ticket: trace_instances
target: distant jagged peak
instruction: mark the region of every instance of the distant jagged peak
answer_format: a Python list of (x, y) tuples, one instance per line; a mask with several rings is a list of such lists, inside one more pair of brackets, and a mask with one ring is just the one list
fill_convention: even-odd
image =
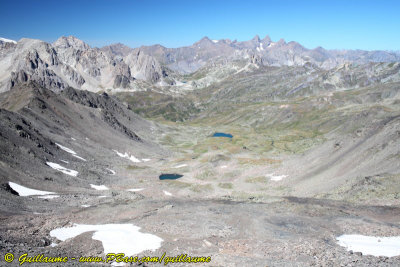
[(271, 43), (272, 41), (269, 35), (266, 35), (261, 41), (262, 43), (267, 44)]
[(219, 45), (224, 44), (228, 44), (228, 45), (232, 43), (232, 41), (231, 40), (227, 38), (228, 39), (213, 39), (211, 40), (214, 44)]
[(79, 50), (86, 50), (90, 49), (90, 46), (83, 41), (73, 36), (63, 36), (59, 38), (52, 44), (56, 47), (59, 48), (67, 48), (72, 47)]
[(282, 37), (277, 43), (277, 45), (285, 45), (286, 43), (286, 42)]
[(118, 47), (128, 47), (124, 44), (119, 42), (115, 43), (113, 43), (107, 46)]
[(257, 51), (261, 49), (261, 45), (262, 45), (260, 38), (258, 35), (255, 35), (252, 39), (245, 41), (237, 42), (233, 42), (232, 44), (240, 49), (257, 49)]
[(202, 45), (213, 44), (215, 43), (211, 40), (206, 36), (204, 37), (192, 45)]
[(328, 51), (324, 48), (320, 46), (317, 47), (312, 50), (315, 51), (322, 53), (328, 53)]
[(16, 47), (17, 52), (22, 54), (16, 54), (14, 55), (17, 59), (23, 54), (29, 53), (35, 51), (40, 53), (38, 54), (48, 53), (51, 49), (51, 45), (48, 43), (38, 39), (22, 38), (17, 42)]
[(129, 53), (134, 49), (124, 44), (118, 42), (110, 45), (104, 46), (99, 50), (104, 51), (108, 51), (115, 55), (125, 56), (129, 54)]
[(227, 38), (228, 39), (223, 39), (222, 41), (228, 44), (231, 44), (233, 41), (231, 39)]
[(261, 41), (259, 35), (255, 35), (251, 40), (252, 41), (258, 43)]
[(18, 46), (23, 46), (21, 47), (30, 46), (34, 44), (44, 44), (45, 42), (41, 40), (37, 39), (27, 38), (22, 38), (17, 42)]
[(135, 48), (131, 51), (142, 50), (147, 54), (152, 53), (158, 53), (158, 52), (162, 53), (169, 49), (174, 49), (172, 48), (168, 48), (160, 44), (156, 44), (152, 45), (143, 45), (137, 48)]
[(290, 41), (292, 42), (287, 43), (288, 46), (294, 49), (296, 49), (307, 50), (299, 43), (294, 41)]
[(132, 49), (132, 48), (122, 43), (118, 42), (117, 43), (113, 43), (109, 45), (105, 46), (104, 46), (101, 48), (109, 47), (121, 49), (121, 48), (126, 49)]

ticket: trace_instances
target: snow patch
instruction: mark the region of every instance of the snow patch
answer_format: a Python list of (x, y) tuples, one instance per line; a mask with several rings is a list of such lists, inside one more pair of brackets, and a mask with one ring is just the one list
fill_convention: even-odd
[(72, 156), (77, 158), (83, 161), (85, 161), (87, 160), (77, 155), (73, 154), (72, 155)]
[(17, 44), (17, 42), (16, 41), (4, 38), (0, 38), (0, 41), (5, 42)]
[(170, 196), (171, 196), (173, 195), (169, 192), (165, 191), (163, 191), (165, 195)]
[(126, 191), (134, 192), (138, 192), (144, 190), (144, 188), (137, 188), (135, 189), (129, 189)]
[(40, 196), (37, 198), (46, 199), (50, 199), (57, 198), (60, 196), (58, 195), (48, 195), (44, 196)]
[(50, 236), (58, 239), (62, 241), (75, 237), (83, 233), (88, 232), (95, 231), (92, 237), (92, 239), (101, 241), (104, 249), (104, 254), (119, 252), (117, 253), (123, 253), (128, 256), (134, 255), (142, 252), (148, 250), (154, 251), (160, 247), (163, 240), (157, 236), (151, 234), (138, 232), (141, 228), (131, 224), (115, 224), (93, 225), (74, 224), (73, 227), (55, 229), (50, 232)]
[(287, 175), (281, 175), (267, 174), (266, 176), (268, 179), (269, 177), (271, 181), (281, 181), (282, 179), (287, 177)]
[(204, 243), (207, 247), (211, 247), (212, 245), (212, 243), (207, 240), (204, 239), (203, 241)]
[(141, 160), (144, 162), (146, 162), (151, 160), (152, 159), (145, 158)]
[(82, 205), (80, 206), (86, 208), (90, 207), (90, 205), (89, 205), (84, 204)]
[(98, 198), (106, 198), (108, 196), (103, 196), (105, 195), (101, 196), (98, 196)]
[(57, 143), (55, 143), (59, 148), (67, 152), (68, 153), (75, 155), (76, 155), (76, 152), (71, 149), (61, 145)]
[(116, 154), (117, 152), (117, 155), (123, 158), (126, 158), (130, 160), (135, 163), (137, 163), (142, 162), (134, 156), (133, 155), (129, 155), (126, 151), (124, 154), (117, 151), (118, 150), (113, 150)]
[(90, 186), (96, 190), (109, 190), (109, 188), (107, 186), (103, 185), (98, 185), (90, 184)]
[(227, 168), (227, 165), (223, 165), (223, 166), (220, 167), (222, 168)]
[(218, 43), (220, 41), (218, 40), (212, 40), (213, 43)]
[(337, 239), (339, 245), (347, 248), (348, 251), (351, 250), (354, 252), (360, 252), (365, 255), (370, 255), (378, 257), (381, 256), (391, 257), (400, 255), (400, 236), (388, 237), (381, 237), (358, 235), (340, 235)]
[(54, 192), (42, 191), (28, 188), (12, 182), (9, 182), (9, 186), (21, 196), (41, 195), (46, 195), (55, 194)]
[(85, 161), (87, 160), (77, 155), (77, 153), (71, 149), (61, 145), (57, 143), (55, 144), (61, 149), (67, 152), (68, 153), (72, 154), (72, 156), (73, 156), (84, 161)]
[(78, 172), (77, 171), (68, 169), (56, 163), (50, 162), (46, 162), (46, 164), (52, 168), (64, 173), (71, 176), (75, 176), (75, 178), (78, 174)]
[(188, 166), (187, 164), (180, 164), (182, 165), (178, 165), (172, 168), (180, 168)]
[(108, 168), (105, 169), (107, 170), (112, 174), (110, 175), (114, 175), (117, 173), (113, 170)]
[(65, 163), (68, 164), (69, 164), (69, 162), (65, 160), (60, 160), (60, 161)]

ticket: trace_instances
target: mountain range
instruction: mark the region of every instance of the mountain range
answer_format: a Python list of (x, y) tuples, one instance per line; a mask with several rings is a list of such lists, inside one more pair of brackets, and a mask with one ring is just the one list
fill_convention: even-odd
[(38, 40), (23, 38), (17, 42), (12, 40), (0, 38), (0, 92), (6, 91), (20, 83), (34, 81), (41, 85), (54, 90), (61, 90), (70, 86), (75, 88), (97, 92), (102, 91), (136, 91), (145, 90), (149, 87), (166, 88), (171, 88), (176, 91), (192, 89), (209, 85), (209, 83), (201, 85), (197, 82), (188, 82), (186, 76), (212, 68), (220, 70), (233, 69), (237, 70), (237, 64), (244, 64), (246, 68), (262, 66), (278, 67), (285, 66), (303, 66), (307, 64), (319, 69), (330, 70), (347, 63), (356, 64), (365, 64), (371, 62), (395, 62), (400, 61), (400, 56), (399, 52), (381, 51), (341, 50), (327, 50), (320, 47), (313, 49), (308, 49), (296, 42), (286, 42), (282, 39), (277, 42), (273, 42), (268, 35), (262, 39), (257, 36), (248, 41), (239, 42), (227, 39), (217, 40), (210, 40), (207, 36), (190, 46), (177, 48), (167, 48), (160, 45), (144, 46), (134, 49), (119, 43), (99, 48), (92, 47), (73, 36), (61, 37), (51, 44)]

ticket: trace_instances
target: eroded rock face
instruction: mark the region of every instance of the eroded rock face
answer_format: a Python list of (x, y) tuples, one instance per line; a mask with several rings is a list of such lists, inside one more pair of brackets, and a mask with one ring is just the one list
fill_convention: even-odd
[(132, 52), (125, 58), (125, 60), (129, 66), (132, 74), (135, 78), (147, 81), (154, 83), (160, 82), (162, 78), (168, 76), (166, 71), (159, 63), (159, 62), (139, 49)]
[(72, 47), (72, 48), (83, 51), (85, 50), (89, 50), (90, 48), (90, 46), (81, 40), (73, 36), (64, 37), (64, 36), (56, 40), (53, 44), (55, 47), (64, 49)]
[(253, 64), (259, 65), (263, 65), (263, 61), (261, 57), (257, 55), (252, 55), (250, 59), (250, 62)]
[(17, 45), (10, 61), (12, 67), (15, 71), (11, 71), (9, 81), (7, 85), (9, 89), (13, 87), (17, 84), (27, 82), (34, 81), (43, 86), (56, 90), (65, 88), (68, 84), (54, 71), (61, 64), (57, 56), (55, 49), (48, 44), (37, 40), (22, 39)]
[(26, 83), (24, 82), (34, 81), (43, 87), (50, 88), (54, 90), (64, 89), (68, 86), (61, 78), (57, 76), (55, 72), (49, 69), (39, 68), (31, 72), (23, 70), (19, 70), (17, 73), (11, 72), (10, 87), (11, 88), (20, 83)]
[[(120, 88), (129, 89), (136, 77), (150, 83), (157, 83), (167, 76), (165, 71), (155, 59), (148, 55), (141, 54), (131, 60), (126, 61), (122, 54), (127, 53), (128, 49), (120, 48), (126, 52), (114, 54), (114, 50), (103, 50), (96, 48), (91, 48), (88, 44), (72, 36), (60, 38), (52, 44), (32, 39), (22, 39), (17, 43), (0, 41), (0, 60), (4, 67), (0, 70), (3, 74), (0, 78), (0, 91), (5, 91), (11, 89), (17, 84), (33, 81), (47, 88), (55, 90), (62, 90), (69, 86), (80, 89), (86, 89), (92, 91), (98, 91), (102, 89)], [(131, 69), (134, 69), (134, 75), (131, 74)]]
[(79, 85), (79, 87), (83, 85), (85, 83), (85, 79), (71, 67), (67, 65), (63, 65), (62, 69), (62, 73), (67, 77), (69, 77), (70, 81), (71, 81), (75, 84)]
[(130, 79), (127, 77), (123, 75), (117, 75), (114, 81), (114, 83), (113, 87), (116, 88), (126, 88), (128, 87), (130, 83)]

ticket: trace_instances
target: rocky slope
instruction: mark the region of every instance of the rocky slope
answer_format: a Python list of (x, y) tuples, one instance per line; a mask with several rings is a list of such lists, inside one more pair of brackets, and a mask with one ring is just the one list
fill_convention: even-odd
[[(117, 151), (123, 154), (128, 153), (138, 158), (160, 157), (167, 153), (153, 142), (161, 128), (155, 124), (142, 119), (124, 106), (117, 100), (105, 94), (100, 95), (84, 91), (67, 88), (60, 94), (55, 93), (33, 82), (27, 85), (19, 85), (0, 95), (0, 122), (1, 168), (0, 181), (2, 190), (1, 211), (10, 211), (10, 206), (18, 205), (18, 197), (13, 196), (7, 182), (13, 182), (33, 188), (38, 184), (50, 191), (71, 190), (71, 188), (88, 187), (89, 183), (96, 184), (102, 181), (108, 172), (107, 168), (110, 163), (107, 157), (118, 158)], [(80, 174), (76, 177), (72, 177), (52, 169), (47, 162), (52, 162), (73, 170)], [(69, 152), (61, 147), (68, 147), (76, 153)], [(5, 205), (4, 200), (10, 204)]]
[(168, 77), (168, 70), (164, 69), (149, 55), (133, 54), (124, 59), (113, 50), (101, 50), (97, 48), (93, 48), (75, 37), (70, 36), (60, 38), (52, 44), (38, 40), (28, 39), (21, 39), (18, 43), (2, 42), (0, 48), (0, 59), (1, 63), (0, 76), (0, 91), (8, 90), (17, 84), (32, 81), (50, 89), (61, 90), (70, 86), (80, 89), (92, 91), (103, 91), (107, 89), (116, 90), (120, 89), (125, 90), (142, 88), (142, 83), (135, 81), (137, 79), (146, 83), (173, 84), (175, 80)]

